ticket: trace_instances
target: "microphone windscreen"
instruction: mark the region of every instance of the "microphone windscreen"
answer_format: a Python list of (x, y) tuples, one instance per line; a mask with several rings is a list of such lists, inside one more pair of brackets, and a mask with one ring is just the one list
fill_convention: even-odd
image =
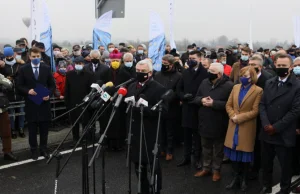
[(118, 94), (121, 94), (122, 96), (126, 96), (127, 93), (127, 89), (123, 87), (122, 87), (118, 90)]
[(114, 86), (113, 82), (108, 82), (104, 85), (106, 85), (106, 87), (113, 87)]

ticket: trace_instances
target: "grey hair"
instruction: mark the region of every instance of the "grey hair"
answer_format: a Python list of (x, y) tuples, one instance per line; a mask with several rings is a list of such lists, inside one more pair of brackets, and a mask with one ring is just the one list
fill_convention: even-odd
[(153, 71), (153, 67), (152, 63), (149, 59), (145, 59), (140, 61), (136, 64), (139, 65), (146, 65), (144, 64), (148, 65), (149, 71), (153, 72), (151, 71)]
[(263, 66), (264, 61), (263, 60), (263, 59), (260, 54), (254, 54), (252, 57), (251, 56), (249, 60), (252, 60), (259, 61), (259, 65), (262, 66)]
[(226, 57), (226, 54), (223, 52), (221, 52), (217, 54), (217, 59), (221, 59), (222, 57)]
[(174, 64), (175, 60), (174, 56), (169, 54), (168, 54), (164, 56), (163, 55), (162, 60), (168, 61), (170, 64)]
[(101, 54), (99, 50), (93, 50), (90, 52), (90, 56), (91, 58), (93, 54), (97, 54), (99, 57), (100, 59), (101, 55)]
[(221, 73), (223, 76), (224, 72), (224, 66), (220, 63), (213, 63), (209, 66), (211, 67), (209, 68), (214, 67), (218, 70), (218, 73)]
[(293, 63), (298, 62), (296, 61), (300, 61), (300, 57), (298, 57), (294, 59)]
[(212, 62), (213, 61), (209, 58), (204, 58), (203, 60), (207, 61), (210, 65)]
[(123, 57), (123, 60), (127, 59), (125, 58), (129, 58), (133, 59), (133, 55), (130, 53), (125, 53)]

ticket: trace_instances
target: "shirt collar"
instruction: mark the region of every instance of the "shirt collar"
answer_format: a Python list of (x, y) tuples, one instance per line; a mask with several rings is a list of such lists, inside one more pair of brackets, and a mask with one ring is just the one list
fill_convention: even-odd
[(282, 80), (281, 80), (279, 76), (278, 78), (279, 82), (281, 82), (285, 83), (287, 81), (288, 77), (288, 76)]
[(31, 63), (32, 68), (34, 68), (38, 67), (39, 69), (40, 65), (41, 64), (35, 65)]
[(260, 71), (257, 75), (257, 79), (258, 78), (260, 77), (262, 73)]

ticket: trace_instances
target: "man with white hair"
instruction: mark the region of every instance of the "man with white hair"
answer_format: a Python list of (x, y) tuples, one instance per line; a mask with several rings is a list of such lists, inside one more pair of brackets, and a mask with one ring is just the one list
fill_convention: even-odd
[(135, 69), (133, 55), (130, 53), (125, 53), (123, 56), (123, 63), (120, 68), (118, 72), (117, 78), (116, 81), (116, 85), (118, 85), (127, 81), (132, 78), (135, 78), (136, 76), (136, 71)]
[[(165, 93), (166, 89), (152, 78), (153, 70), (152, 63), (148, 60), (142, 60), (136, 65), (136, 69), (137, 81), (131, 84), (128, 88), (128, 92), (126, 97), (134, 96), (136, 101), (143, 97), (148, 103), (148, 107), (144, 107), (144, 115), (143, 119), (144, 127), (144, 136), (142, 144), (142, 152), (141, 175), (141, 193), (145, 194), (149, 194), (149, 183), (147, 174), (148, 172), (147, 167), (148, 165), (152, 166), (153, 160), (154, 160), (152, 151), (154, 147), (156, 139), (156, 131), (158, 120), (158, 111), (151, 111), (152, 107), (161, 100), (162, 95)], [(131, 160), (135, 165), (136, 174), (138, 175), (139, 169), (139, 160), (140, 138), (140, 133), (141, 119), (140, 108), (134, 107), (132, 110), (132, 144)], [(155, 175), (154, 188), (156, 188), (155, 193), (160, 193), (161, 187), (161, 168), (156, 157), (156, 170)], [(129, 117), (127, 121), (129, 122)]]
[(138, 44), (136, 56), (136, 61), (137, 63), (142, 60), (146, 59), (147, 57), (146, 49), (147, 49), (145, 45), (143, 44), (139, 45)]
[(203, 80), (198, 90), (196, 97), (192, 103), (199, 105), (198, 117), (199, 119), (199, 133), (201, 137), (202, 150), (203, 156), (203, 169), (197, 172), (194, 176), (199, 177), (207, 176), (213, 172), (212, 180), (215, 182), (220, 180), (221, 176), (220, 174), (222, 161), (224, 156), (223, 151), (225, 137), (228, 125), (228, 116), (226, 112), (225, 106), (230, 94), (233, 87), (233, 83), (229, 79), (227, 76), (223, 76), (224, 72), (224, 66), (220, 63), (214, 63), (210, 65), (210, 66), (208, 71), (209, 75), (207, 79)]
[(101, 63), (100, 64), (100, 59), (101, 55), (99, 50), (92, 50), (90, 53), (91, 62), (85, 65), (84, 69), (94, 74), (94, 80), (101, 80), (105, 83), (111, 81), (111, 76), (110, 68), (107, 66)]

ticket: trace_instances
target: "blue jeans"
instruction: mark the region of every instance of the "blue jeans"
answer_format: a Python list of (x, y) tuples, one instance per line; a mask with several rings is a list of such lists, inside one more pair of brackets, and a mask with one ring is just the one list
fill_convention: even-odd
[[(25, 115), (21, 115), (17, 116), (19, 123), (19, 128), (24, 128)], [(19, 107), (19, 108), (9, 109), (9, 113), (10, 115), (14, 115), (16, 111), (16, 109), (18, 109), (19, 113), (23, 113), (24, 111), (24, 107)], [(13, 116), (10, 116), (10, 121), (11, 129), (14, 129), (15, 131), (15, 118), (17, 117)]]

